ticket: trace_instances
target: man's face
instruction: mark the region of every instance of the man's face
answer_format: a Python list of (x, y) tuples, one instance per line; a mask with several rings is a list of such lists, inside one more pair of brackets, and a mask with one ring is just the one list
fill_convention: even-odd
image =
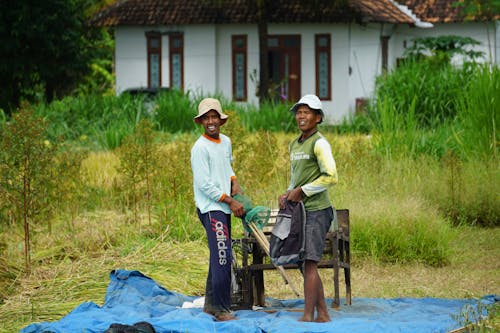
[(201, 123), (203, 126), (205, 130), (205, 134), (215, 139), (219, 138), (220, 131), (221, 121), (220, 115), (215, 110), (211, 110), (205, 114), (201, 117)]
[(310, 109), (307, 105), (300, 105), (297, 109), (295, 116), (299, 129), (303, 132), (307, 132), (312, 130), (317, 127), (317, 125), (321, 120), (321, 115), (314, 110)]

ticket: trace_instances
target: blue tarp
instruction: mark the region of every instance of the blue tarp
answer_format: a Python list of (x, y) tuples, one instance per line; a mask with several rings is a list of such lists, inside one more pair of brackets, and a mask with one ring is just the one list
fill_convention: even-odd
[[(200, 333), (214, 332), (221, 333), (277, 333), (282, 332), (291, 333), (312, 332), (316, 333), (331, 332), (385, 332), (410, 332), (414, 333), (447, 332), (460, 326), (458, 319), (463, 307), (477, 307), (478, 300), (469, 299), (401, 298), (388, 299), (354, 298), (351, 306), (341, 306), (340, 310), (330, 310), (332, 321), (328, 323), (309, 323), (299, 322), (300, 312), (290, 310), (303, 308), (303, 300), (269, 300), (275, 312), (270, 313), (262, 311), (240, 310), (235, 312), (238, 320), (223, 322), (215, 322), (213, 317), (205, 313), (199, 308), (181, 308), (184, 302), (193, 302), (197, 298), (169, 291), (138, 271), (114, 270), (110, 275), (111, 280), (107, 290), (103, 306), (99, 306), (92, 302), (83, 303), (57, 322), (34, 323), (22, 329), (20, 333), (41, 333), (45, 332), (62, 333), (72, 332), (102, 333), (113, 323), (126, 324), (130, 325), (142, 321), (146, 321), (152, 324), (158, 333), (175, 333), (179, 332)], [(484, 296), (480, 301), (487, 305), (499, 300), (496, 295)]]

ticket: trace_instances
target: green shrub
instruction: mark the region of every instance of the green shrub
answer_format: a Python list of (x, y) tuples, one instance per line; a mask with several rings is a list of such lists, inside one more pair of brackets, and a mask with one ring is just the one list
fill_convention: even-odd
[(477, 67), (470, 79), (470, 83), (465, 87), (464, 93), (458, 96), (457, 108), (458, 112), (456, 121), (453, 127), (453, 141), (456, 145), (454, 150), (464, 159), (476, 159), (493, 160), (498, 161), (499, 156), (498, 153), (500, 134), (499, 128), (500, 120), (500, 100), (499, 96), (500, 88), (500, 69), (496, 66), (482, 65), (484, 66)]
[(195, 125), (193, 118), (197, 113), (197, 107), (189, 97), (189, 92), (186, 96), (180, 91), (176, 90), (172, 90), (161, 94), (151, 103), (155, 103), (154, 110), (152, 116), (157, 127), (157, 129), (163, 131), (171, 133), (184, 132), (189, 132), (195, 130)]
[[(376, 81), (376, 101), (390, 102), (396, 113), (404, 116), (408, 111), (409, 107), (414, 104), (414, 114), (420, 128), (431, 128), (455, 117), (457, 113), (456, 97), (460, 95), (470, 81), (471, 71), (466, 67), (456, 68), (449, 64), (443, 64), (437, 65), (427, 60), (425, 61), (408, 61), (394, 71), (383, 76), (379, 76)], [(377, 106), (372, 103), (370, 109), (376, 126), (381, 124), (376, 114)]]
[[(0, 133), (0, 214), (0, 222), (4, 223), (13, 222), (15, 226), (23, 226), (24, 232), (24, 243), (25, 269), (29, 273), (31, 265), (31, 228), (46, 220), (49, 232), (51, 229), (51, 216), (53, 205), (53, 190), (57, 181), (57, 175), (53, 166), (53, 161), (56, 149), (55, 145), (46, 140), (46, 127), (44, 121), (32, 113), (28, 105), (24, 105), (20, 110), (13, 114), (11, 119)], [(5, 219), (3, 214), (10, 216), (13, 220)]]

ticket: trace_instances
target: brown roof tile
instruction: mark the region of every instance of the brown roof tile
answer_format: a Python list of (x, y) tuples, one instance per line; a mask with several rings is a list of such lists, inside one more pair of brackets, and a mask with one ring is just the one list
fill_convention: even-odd
[[(455, 22), (463, 22), (465, 18), (463, 7), (459, 6), (453, 6), (452, 4), (459, 1), (455, 0), (397, 0), (398, 3), (405, 5), (418, 17), (423, 21), (432, 23), (436, 23), (440, 22), (444, 23)], [(488, 19), (500, 19), (500, 13), (495, 14)]]
[(379, 0), (375, 1), (371, 0), (351, 0), (350, 2), (351, 6), (355, 8), (362, 13), (365, 20), (373, 22), (396, 23), (402, 23), (413, 24), (414, 20), (402, 12), (392, 1), (388, 0)]
[[(256, 0), (244, 0), (222, 1), (217, 2), (205, 0), (127, 0), (120, 1), (97, 14), (91, 24), (101, 26), (136, 25), (198, 24), (247, 23), (258, 23)], [(391, 0), (347, 0), (343, 6), (341, 2), (334, 2), (330, 0), (317, 0), (312, 3), (296, 0), (273, 0), (269, 2), (269, 15), (268, 23), (339, 23), (360, 20), (367, 22), (407, 23), (411, 24), (415, 22), (401, 11)]]

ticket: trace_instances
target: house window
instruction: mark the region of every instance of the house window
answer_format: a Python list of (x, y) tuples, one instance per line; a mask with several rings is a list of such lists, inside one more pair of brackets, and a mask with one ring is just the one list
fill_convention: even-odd
[(147, 43), (147, 47), (148, 79), (148, 87), (153, 88), (161, 86), (161, 34), (158, 32), (146, 32)]
[(237, 101), (247, 101), (247, 35), (233, 35), (232, 38), (232, 57), (233, 95), (233, 99)]
[(182, 90), (183, 90), (183, 52), (183, 33), (175, 33), (169, 35), (169, 62), (170, 68), (170, 86)]
[(316, 79), (316, 93), (319, 98), (323, 100), (331, 100), (331, 49), (330, 34), (319, 34), (315, 36)]
[(389, 38), (388, 36), (382, 36), (381, 39), (382, 65), (382, 69), (383, 71), (387, 71), (388, 67), (388, 50), (389, 44), (388, 46)]

